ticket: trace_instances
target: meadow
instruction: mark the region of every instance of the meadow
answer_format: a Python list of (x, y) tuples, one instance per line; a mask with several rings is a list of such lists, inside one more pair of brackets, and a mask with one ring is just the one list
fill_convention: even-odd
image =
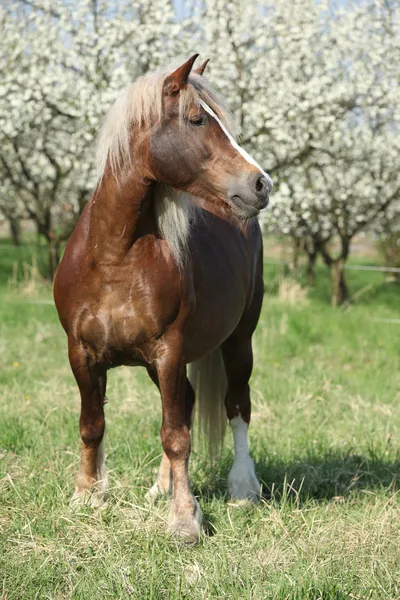
[(204, 513), (204, 533), (197, 547), (185, 547), (167, 535), (168, 500), (149, 507), (144, 497), (154, 480), (161, 454), (159, 434), (161, 412), (159, 394), (141, 369), (120, 368), (110, 373), (108, 388), (106, 450), (111, 489), (110, 502), (100, 509), (69, 508), (79, 457), (79, 396), (67, 361), (66, 340), (52, 303), (51, 287), (27, 274), (23, 283), (23, 263), (31, 261), (32, 246), (13, 249), (6, 240), (0, 247), (0, 594), (2, 600), (210, 599), (291, 600), (400, 599), (400, 497), (398, 489), (400, 462), (400, 323), (400, 287), (378, 273), (351, 271), (348, 276), (355, 301), (345, 310), (330, 307), (330, 277), (320, 265), (314, 289), (289, 302), (281, 298), (277, 266), (265, 264), (265, 303), (255, 339), (255, 367), (252, 379), (253, 411), (250, 438), (257, 473), (263, 484), (264, 499), (258, 506), (235, 506), (226, 496), (226, 481), (232, 458), (232, 440), (228, 431), (220, 464), (210, 464), (199, 444), (195, 444), (191, 464), (191, 481)]

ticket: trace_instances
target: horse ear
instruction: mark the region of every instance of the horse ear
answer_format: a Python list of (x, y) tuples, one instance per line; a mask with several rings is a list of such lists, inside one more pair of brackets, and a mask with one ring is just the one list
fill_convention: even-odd
[(195, 73), (201, 76), (202, 76), (207, 65), (210, 60), (211, 59), (206, 59), (200, 66), (193, 71)]
[(167, 95), (177, 95), (182, 88), (186, 86), (188, 79), (190, 73), (193, 65), (199, 54), (195, 54), (190, 58), (182, 65), (171, 74), (167, 77), (164, 83), (164, 93)]

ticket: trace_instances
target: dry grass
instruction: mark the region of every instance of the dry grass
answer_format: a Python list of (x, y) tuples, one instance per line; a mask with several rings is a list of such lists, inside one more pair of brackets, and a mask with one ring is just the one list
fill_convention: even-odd
[(279, 300), (290, 305), (305, 305), (309, 303), (307, 290), (299, 284), (300, 283), (293, 278), (288, 276), (281, 275), (279, 278), (279, 282), (278, 295)]

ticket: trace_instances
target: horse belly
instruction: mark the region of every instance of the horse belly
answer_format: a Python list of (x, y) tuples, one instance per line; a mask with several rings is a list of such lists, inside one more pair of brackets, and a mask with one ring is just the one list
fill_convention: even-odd
[(208, 215), (194, 230), (191, 244), (192, 248), (193, 282), (195, 298), (195, 309), (189, 320), (185, 329), (185, 356), (188, 362), (196, 360), (222, 344), (234, 331), (250, 303), (255, 281), (255, 267), (260, 250), (261, 236), (258, 223), (250, 224), (246, 235), (230, 224), (212, 215)]
[(196, 309), (194, 313), (189, 319), (185, 331), (185, 356), (188, 362), (196, 360), (222, 344), (236, 328), (245, 310), (247, 298), (245, 286), (240, 282), (233, 280), (230, 285), (224, 278), (225, 285), (216, 285), (208, 293), (196, 292)]

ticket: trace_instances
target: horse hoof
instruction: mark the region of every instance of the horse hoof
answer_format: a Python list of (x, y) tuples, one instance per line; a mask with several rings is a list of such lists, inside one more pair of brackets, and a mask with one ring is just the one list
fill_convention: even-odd
[(145, 495), (145, 501), (149, 503), (153, 503), (161, 496), (161, 492), (158, 487), (157, 483), (155, 483), (147, 492)]
[(80, 491), (76, 489), (70, 500), (69, 505), (73, 509), (85, 506), (89, 506), (90, 504), (91, 495), (89, 491), (90, 490), (84, 490)]
[(90, 504), (92, 508), (99, 508), (104, 505), (107, 501), (108, 497), (108, 492), (106, 491), (96, 491), (91, 494)]
[(255, 474), (253, 465), (251, 464), (252, 468), (248, 468), (247, 472), (243, 473), (242, 469), (237, 469), (233, 467), (228, 477), (228, 487), (230, 498), (235, 502), (239, 504), (252, 503), (257, 503), (260, 501), (261, 493), (261, 486)]
[(194, 504), (193, 509), (187, 514), (182, 514), (183, 511), (176, 512), (172, 506), (170, 521), (170, 530), (173, 537), (187, 544), (195, 544), (199, 542), (201, 530), (202, 516), (201, 510), (196, 500), (194, 499)]
[(108, 498), (108, 490), (106, 482), (98, 482), (98, 488), (94, 487), (90, 489), (84, 489), (82, 490), (76, 489), (69, 503), (71, 508), (78, 508), (84, 506), (88, 506), (94, 508), (98, 508), (104, 505)]
[(170, 531), (172, 535), (176, 540), (188, 545), (195, 545), (199, 542), (200, 536), (200, 527), (198, 523), (187, 521), (189, 520), (177, 520), (172, 524), (170, 526)]

